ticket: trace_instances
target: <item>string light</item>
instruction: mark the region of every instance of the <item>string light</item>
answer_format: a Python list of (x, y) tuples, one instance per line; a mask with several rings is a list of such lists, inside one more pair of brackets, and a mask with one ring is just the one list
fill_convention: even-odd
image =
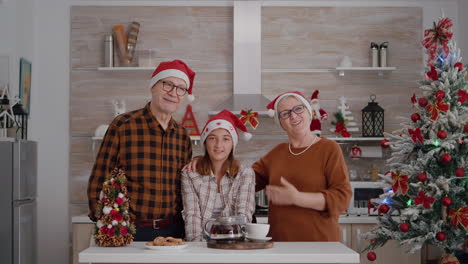
[(440, 145), (440, 141), (438, 139), (434, 139), (433, 141), (433, 145), (437, 147)]
[(412, 205), (413, 203), (413, 202), (410, 198), (406, 203), (406, 204), (408, 207)]

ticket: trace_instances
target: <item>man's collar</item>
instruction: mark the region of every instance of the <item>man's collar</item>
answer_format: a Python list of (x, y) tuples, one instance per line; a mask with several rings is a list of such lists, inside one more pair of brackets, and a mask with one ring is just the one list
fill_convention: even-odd
[[(148, 118), (146, 119), (151, 119), (151, 121), (147, 123), (153, 128), (162, 127), (160, 123), (154, 115), (151, 110), (151, 102), (148, 102), (145, 108), (145, 114)], [(175, 129), (179, 127), (178, 123), (171, 117), (170, 121), (169, 121), (167, 129)]]

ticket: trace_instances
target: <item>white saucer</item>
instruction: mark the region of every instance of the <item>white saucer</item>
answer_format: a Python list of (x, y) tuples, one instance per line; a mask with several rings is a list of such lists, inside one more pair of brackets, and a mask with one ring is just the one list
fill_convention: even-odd
[(264, 242), (268, 241), (272, 239), (272, 237), (252, 237), (247, 235), (246, 238), (249, 240), (256, 242)]
[(145, 246), (147, 249), (156, 250), (178, 250), (186, 248), (189, 245), (185, 244), (181, 245), (167, 246), (153, 246), (147, 245), (145, 242)]

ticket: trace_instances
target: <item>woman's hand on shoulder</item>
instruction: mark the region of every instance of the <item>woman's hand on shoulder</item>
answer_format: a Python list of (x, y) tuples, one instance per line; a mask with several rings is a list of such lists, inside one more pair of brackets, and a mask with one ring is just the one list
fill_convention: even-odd
[(197, 157), (192, 158), (192, 160), (182, 168), (183, 173), (184, 172), (188, 172), (190, 173), (192, 172), (196, 172), (196, 166), (199, 159), (201, 159), (201, 156), (197, 156)]

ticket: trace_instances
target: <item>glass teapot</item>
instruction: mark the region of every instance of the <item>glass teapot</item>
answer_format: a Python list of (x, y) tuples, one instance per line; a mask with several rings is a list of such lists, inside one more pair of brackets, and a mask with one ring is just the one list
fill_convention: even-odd
[(214, 240), (219, 242), (223, 242), (242, 241), (245, 239), (245, 226), (248, 219), (244, 216), (226, 216), (222, 217), (219, 217), (215, 219), (211, 219), (206, 222), (204, 229), (205, 234), (210, 240)]

